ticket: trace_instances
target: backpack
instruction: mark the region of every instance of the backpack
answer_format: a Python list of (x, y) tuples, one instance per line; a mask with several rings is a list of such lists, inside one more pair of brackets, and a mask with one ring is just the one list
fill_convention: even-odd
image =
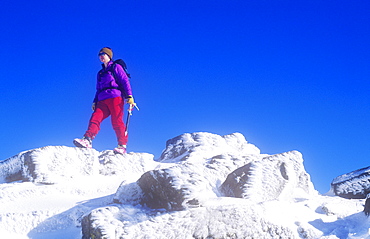
[(111, 70), (114, 75), (114, 70), (112, 69), (114, 69), (114, 65), (117, 64), (121, 65), (123, 69), (128, 77), (129, 78), (131, 78), (130, 74), (128, 72), (126, 63), (121, 59), (118, 59), (113, 62), (113, 67), (112, 66)]

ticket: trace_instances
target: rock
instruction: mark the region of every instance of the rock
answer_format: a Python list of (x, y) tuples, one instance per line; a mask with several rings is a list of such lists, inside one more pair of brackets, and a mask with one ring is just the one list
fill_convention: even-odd
[(116, 207), (112, 206), (113, 207), (107, 207), (101, 208), (94, 210), (82, 219), (81, 225), (82, 229), (82, 239), (91, 239), (118, 238), (116, 236), (119, 231), (119, 228), (123, 228), (124, 224), (118, 220), (116, 220), (114, 216), (120, 210)]
[(130, 178), (131, 180), (135, 180), (139, 178), (144, 172), (151, 170), (157, 167), (159, 163), (154, 161), (154, 155), (146, 153), (131, 153), (123, 155), (116, 154), (111, 150), (102, 152), (98, 157), (99, 163), (99, 174), (104, 175), (121, 175), (126, 177), (124, 178)]
[(230, 174), (220, 188), (220, 190), (224, 196), (250, 199), (256, 201), (265, 201), (277, 199), (285, 195), (291, 197), (299, 192), (309, 195), (315, 192), (309, 176), (304, 169), (302, 155), (296, 151), (292, 151), (286, 153), (265, 157), (262, 160), (249, 163), (244, 166), (237, 169)]
[(195, 172), (191, 172), (188, 170), (184, 170), (186, 166), (175, 166), (167, 169), (150, 171), (145, 173), (137, 182), (143, 193), (141, 204), (149, 207), (155, 209), (163, 208), (169, 210), (181, 210), (190, 207), (199, 205), (198, 196), (196, 192), (198, 191), (196, 187), (203, 184), (203, 178)]
[[(291, 239), (300, 238), (288, 225), (280, 225), (272, 223), (264, 218), (263, 212), (258, 205), (251, 204), (246, 201), (243, 203), (239, 203), (234, 206), (216, 205), (205, 207), (191, 208), (187, 210), (179, 211), (173, 211), (169, 214), (162, 211), (157, 211), (146, 213), (135, 208), (106, 207), (94, 210), (88, 215), (83, 220), (88, 223), (83, 224), (83, 239), (93, 238), (97, 239), (108, 238), (194, 238), (198, 239), (205, 238), (293, 238)], [(308, 238), (319, 238), (316, 234), (315, 237)], [(176, 229), (172, 228), (176, 225)]]
[[(48, 200), (46, 192), (53, 190), (66, 197), (79, 197), (70, 205), (77, 205), (69, 210), (62, 209), (62, 215), (53, 216), (58, 210), (52, 211), (48, 217), (54, 217), (45, 224), (39, 224), (43, 219), (32, 219), (31, 225), (38, 224), (29, 235), (35, 235), (50, 225), (54, 228), (59, 227), (58, 221), (67, 217), (69, 225), (82, 226), (83, 238), (142, 238), (157, 235), (162, 238), (181, 238), (185, 235), (196, 238), (243, 238), (247, 237), (266, 238), (299, 238), (298, 234), (302, 235), (321, 235), (308, 225), (300, 225), (297, 234), (296, 225), (288, 226), (278, 220), (271, 221), (269, 217), (264, 217), (265, 210), (273, 207), (277, 202), (271, 200), (306, 198), (315, 192), (309, 176), (304, 169), (302, 155), (296, 151), (269, 156), (261, 154), (259, 149), (245, 140), (244, 136), (238, 133), (222, 136), (206, 133), (182, 134), (167, 142), (167, 146), (158, 162), (153, 160), (153, 155), (143, 153), (115, 154), (110, 150), (99, 152), (93, 149), (84, 149), (59, 146), (50, 146), (24, 152), (0, 163), (0, 179), (7, 182), (22, 181), (34, 186), (29, 190), (25, 189), (24, 195), (32, 193), (34, 201)], [(12, 185), (3, 189), (0, 198), (12, 205), (14, 199), (19, 198), (19, 189)], [(38, 215), (44, 208), (31, 210), (30, 215)], [(16, 225), (18, 221), (11, 219), (7, 222)], [(90, 195), (101, 195), (97, 198), (88, 199)], [(38, 185), (40, 183), (57, 185)]]
[(61, 180), (71, 178), (82, 175), (93, 175), (98, 173), (95, 165), (98, 164), (98, 152), (92, 149), (83, 149), (60, 146), (48, 146), (41, 148), (27, 151), (1, 162), (0, 167), (0, 171), (5, 182), (17, 181), (19, 180), (47, 184), (54, 184)]
[(370, 192), (370, 167), (366, 167), (358, 170), (353, 171), (349, 173), (341, 175), (333, 179), (331, 186), (331, 190), (338, 196), (349, 199), (365, 199)]
[[(167, 210), (182, 210), (191, 207), (201, 206), (203, 201), (219, 195), (218, 186), (220, 179), (224, 179), (232, 170), (249, 162), (260, 158), (259, 153), (259, 149), (253, 145), (248, 143), (242, 135), (238, 133), (222, 136), (206, 133), (195, 133), (191, 134), (184, 134), (167, 141), (167, 147), (161, 157), (161, 168), (147, 172), (141, 176), (137, 183), (140, 188), (141, 195), (135, 193), (138, 197), (140, 204), (156, 209), (163, 208)], [(123, 189), (119, 189), (115, 197), (117, 202), (127, 202), (126, 196)]]
[(142, 175), (137, 182), (133, 183), (123, 182), (115, 194), (114, 201), (118, 203), (126, 204), (130, 202), (139, 203), (147, 206), (151, 208), (164, 208), (168, 210), (180, 210), (189, 207), (199, 206), (209, 198), (217, 197), (221, 195), (218, 190), (221, 180), (224, 180), (229, 173), (233, 170), (244, 165), (249, 162), (260, 159), (260, 155), (249, 155), (236, 158), (231, 155), (218, 155), (209, 159), (197, 160), (192, 161), (191, 158), (187, 160), (176, 163), (160, 163), (156, 169), (147, 172)]
[[(264, 201), (276, 199), (285, 196), (289, 197), (305, 195), (316, 193), (308, 175), (304, 169), (302, 156), (297, 150), (281, 154), (270, 156), (250, 154), (260, 152), (254, 148), (244, 151), (246, 142), (238, 134), (225, 137), (220, 137), (207, 133), (198, 133), (193, 135), (185, 134), (169, 141), (170, 145), (162, 156), (160, 168), (144, 173), (134, 185), (127, 186), (125, 183), (121, 185), (115, 196), (115, 202), (126, 203), (131, 200), (153, 209), (180, 210), (201, 206), (209, 199), (221, 196), (244, 198), (256, 201)], [(127, 191), (131, 191), (130, 195), (136, 195), (135, 199), (128, 200)], [(224, 146), (215, 150), (212, 147), (220, 144)], [(226, 141), (236, 143), (236, 146), (227, 145)], [(189, 138), (198, 138), (197, 143)], [(244, 156), (241, 152), (248, 153)], [(206, 151), (202, 155), (202, 149)], [(211, 150), (206, 147), (211, 147)]]
[(26, 182), (30, 182), (46, 184), (53, 184), (78, 177), (84, 176), (103, 175), (125, 175), (128, 177), (138, 178), (143, 173), (156, 167), (158, 163), (153, 160), (154, 156), (150, 154), (142, 153), (132, 153), (124, 155), (115, 155), (112, 150), (108, 151), (99, 152), (93, 149), (89, 149), (61, 146), (48, 146), (32, 150), (26, 151), (8, 159), (0, 162), (0, 181), (7, 182), (21, 181)]
[(222, 136), (214, 134), (202, 132), (188, 134), (190, 133), (183, 134), (172, 139), (167, 141), (166, 148), (163, 152), (160, 158), (161, 162), (176, 162), (183, 161), (191, 157), (194, 159), (198, 157), (206, 158), (210, 158), (217, 155), (230, 153), (235, 154), (236, 152), (240, 155), (256, 154), (260, 154), (260, 150), (255, 146), (247, 142), (242, 134), (238, 133)]

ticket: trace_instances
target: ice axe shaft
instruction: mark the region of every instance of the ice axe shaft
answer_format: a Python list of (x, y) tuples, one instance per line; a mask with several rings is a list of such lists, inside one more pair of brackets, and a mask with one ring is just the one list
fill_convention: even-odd
[(128, 128), (130, 120), (130, 116), (132, 115), (132, 111), (134, 107), (137, 108), (138, 111), (139, 109), (136, 104), (130, 104), (128, 110), (128, 112), (126, 122), (125, 136), (127, 136), (128, 132)]

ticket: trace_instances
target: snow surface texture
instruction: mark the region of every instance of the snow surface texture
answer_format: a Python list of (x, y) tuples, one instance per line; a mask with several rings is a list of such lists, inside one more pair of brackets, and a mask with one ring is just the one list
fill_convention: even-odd
[[(296, 151), (273, 155), (262, 155), (259, 149), (245, 140), (244, 136), (238, 133), (223, 136), (207, 133), (182, 134), (168, 141), (160, 159), (155, 161), (153, 155), (145, 153), (131, 153), (124, 155), (117, 155), (110, 151), (97, 152), (93, 149), (84, 149), (59, 146), (50, 146), (21, 153), (0, 163), (0, 238), (7, 238), (159, 238), (370, 238), (369, 229), (369, 219), (362, 213), (364, 199), (349, 200), (333, 195), (323, 196), (316, 192), (304, 167), (302, 155)], [(348, 180), (343, 178), (337, 182)]]

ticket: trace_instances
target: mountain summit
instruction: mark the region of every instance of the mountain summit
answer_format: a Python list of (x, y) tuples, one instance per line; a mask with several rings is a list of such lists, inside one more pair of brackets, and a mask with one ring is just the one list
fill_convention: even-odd
[(274, 155), (262, 154), (256, 146), (248, 142), (242, 134), (238, 133), (223, 136), (203, 132), (183, 134), (167, 141), (166, 147), (159, 159), (155, 161), (153, 155), (146, 153), (130, 153), (123, 155), (116, 154), (112, 151), (99, 152), (93, 149), (85, 149), (60, 146), (49, 146), (27, 151), (0, 162), (0, 202), (2, 206), (0, 210), (0, 234), (6, 238), (187, 238), (363, 238), (369, 236), (367, 228), (368, 218), (362, 213), (364, 199), (349, 200), (333, 195), (318, 195), (304, 167), (302, 154), (297, 151), (292, 151)]

